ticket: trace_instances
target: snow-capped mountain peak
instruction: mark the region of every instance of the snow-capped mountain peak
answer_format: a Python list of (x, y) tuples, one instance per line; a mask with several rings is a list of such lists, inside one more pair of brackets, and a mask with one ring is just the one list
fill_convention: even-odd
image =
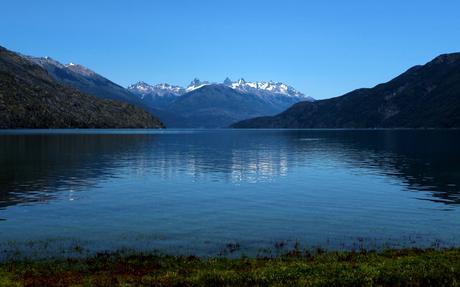
[(238, 90), (243, 92), (254, 93), (270, 93), (282, 95), (290, 97), (303, 98), (309, 98), (302, 93), (298, 91), (292, 87), (280, 82), (269, 81), (253, 82), (248, 82), (242, 78), (233, 82), (229, 81), (225, 81), (224, 84)]
[(141, 95), (154, 94), (158, 96), (179, 96), (185, 93), (185, 89), (179, 86), (176, 86), (165, 83), (155, 84), (157, 85), (151, 85), (142, 81), (140, 81), (136, 83), (129, 86), (128, 89), (131, 92)]
[(43, 67), (46, 65), (56, 66), (56, 67), (60, 68), (64, 68), (65, 66), (56, 60), (52, 58), (47, 56), (45, 57), (40, 57), (24, 56), (27, 58), (31, 60), (37, 64)]
[(75, 73), (79, 74), (86, 77), (91, 77), (98, 76), (95, 72), (89, 69), (84, 66), (71, 62), (68, 64), (63, 64), (58, 61), (53, 59), (53, 58), (47, 56), (45, 57), (37, 57), (25, 56), (29, 59), (46, 69), (46, 67), (55, 67), (61, 69), (66, 69), (70, 70)]
[(136, 92), (139, 94), (147, 94), (153, 91), (153, 86), (142, 81), (139, 81), (134, 84), (130, 85), (127, 89), (132, 92)]
[(81, 65), (70, 62), (69, 64), (63, 65), (67, 68), (79, 74), (86, 76), (93, 76), (97, 74), (93, 71)]
[[(254, 94), (264, 98), (269, 97), (284, 97), (302, 100), (314, 100), (313, 98), (306, 96), (292, 87), (282, 82), (267, 81), (253, 82), (247, 81), (243, 78), (238, 79), (236, 82), (227, 77), (222, 84), (244, 93)], [(151, 85), (141, 81), (129, 86), (128, 90), (136, 94), (141, 95), (154, 94), (158, 96), (171, 95), (175, 95), (179, 96), (191, 91), (196, 90), (206, 85), (214, 84), (207, 81), (202, 81), (196, 78), (185, 88), (164, 83), (162, 83), (155, 85)]]
[(245, 82), (244, 78), (241, 78), (237, 81), (238, 85), (242, 85), (246, 84), (246, 80)]
[(187, 86), (186, 91), (189, 92), (198, 89), (206, 85), (209, 85), (210, 83), (206, 81), (201, 81), (197, 78), (196, 78)]

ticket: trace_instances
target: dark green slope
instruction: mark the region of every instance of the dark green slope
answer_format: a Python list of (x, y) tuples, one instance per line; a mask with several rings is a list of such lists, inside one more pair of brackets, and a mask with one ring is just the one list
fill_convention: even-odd
[(239, 128), (447, 128), (460, 127), (460, 53), (442, 55), (422, 66), (416, 66), (390, 81), (370, 89), (359, 89), (339, 97), (311, 102), (302, 102), (294, 105), (282, 113), (272, 117), (263, 117), (246, 120), (233, 124), (232, 127)]
[(159, 120), (148, 113), (131, 105), (109, 100), (103, 100), (82, 93), (72, 88), (66, 87), (56, 83), (43, 68), (29, 60), (0, 46), (0, 128), (160, 128), (164, 126)]

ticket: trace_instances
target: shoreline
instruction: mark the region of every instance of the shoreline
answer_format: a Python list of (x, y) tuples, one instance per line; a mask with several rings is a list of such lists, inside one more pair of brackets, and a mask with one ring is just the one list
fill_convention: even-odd
[(314, 250), (292, 249), (279, 256), (251, 258), (244, 257), (236, 258), (183, 256), (175, 256), (144, 252), (124, 252), (124, 251), (101, 253), (85, 258), (80, 258), (10, 261), (0, 263), (0, 286), (165, 286), (332, 286), (391, 286), (400, 285), (423, 286), (456, 286), (460, 279), (460, 248), (442, 249), (414, 249), (387, 250), (378, 252), (362, 250), (357, 252), (351, 251), (328, 252), (320, 249)]

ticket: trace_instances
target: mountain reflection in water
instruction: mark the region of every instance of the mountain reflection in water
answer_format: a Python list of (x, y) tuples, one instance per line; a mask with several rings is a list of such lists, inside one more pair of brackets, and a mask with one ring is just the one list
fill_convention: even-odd
[(23, 203), (45, 202), (53, 199), (62, 191), (77, 192), (97, 188), (100, 183), (124, 176), (127, 169), (141, 176), (155, 176), (172, 180), (185, 174), (193, 177), (195, 181), (217, 180), (223, 182), (268, 182), (295, 172), (298, 167), (321, 164), (339, 169), (354, 168), (364, 174), (373, 173), (398, 179), (408, 190), (430, 192), (431, 200), (451, 204), (460, 204), (460, 132), (444, 130), (378, 130), (374, 131), (358, 130), (272, 130), (250, 131), (220, 130), (197, 130), (193, 131), (131, 133), (84, 133), (4, 134), (0, 136), (0, 207)]

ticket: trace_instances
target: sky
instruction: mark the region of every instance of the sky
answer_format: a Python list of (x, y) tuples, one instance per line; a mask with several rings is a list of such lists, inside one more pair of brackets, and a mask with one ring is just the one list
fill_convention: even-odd
[(153, 84), (165, 82), (185, 86), (194, 78), (221, 83), (227, 76), (234, 80), (242, 77), (249, 81), (271, 80), (284, 82), (317, 99), (335, 97), (360, 87), (369, 87), (387, 81), (415, 65), (425, 63), (440, 54), (460, 51), (460, 0), (433, 1), (415, 0), (358, 1), (246, 0), (209, 1), (201, 0), (134, 0), (128, 1), (106, 0), (52, 1), (2, 0), (0, 15), (0, 45), (23, 54), (38, 56), (49, 56), (63, 63), (79, 63), (123, 86), (142, 81)]

